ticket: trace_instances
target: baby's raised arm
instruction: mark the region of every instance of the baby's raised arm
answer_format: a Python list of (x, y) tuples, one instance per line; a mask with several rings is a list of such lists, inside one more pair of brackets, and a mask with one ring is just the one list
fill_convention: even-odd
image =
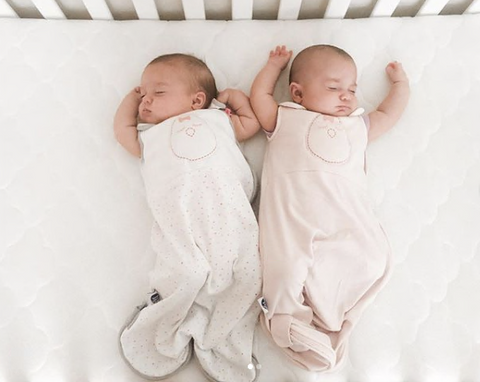
[(239, 90), (233, 89), (226, 89), (217, 95), (217, 100), (223, 103), (232, 110), (231, 118), (234, 128), (236, 137), (239, 142), (243, 141), (253, 136), (260, 128), (260, 124), (250, 104), (250, 100), (246, 94)]
[(370, 124), (368, 139), (370, 141), (380, 136), (394, 126), (401, 116), (408, 102), (410, 93), (409, 82), (406, 74), (403, 69), (402, 64), (395, 61), (388, 64), (386, 68), (386, 72), (391, 82), (391, 87), (389, 93), (376, 110), (369, 114)]
[(140, 88), (138, 87), (129, 92), (121, 102), (116, 112), (114, 119), (114, 131), (117, 141), (129, 152), (134, 156), (141, 157), (141, 149), (138, 137), (137, 124), (138, 108), (141, 102)]
[(275, 50), (271, 51), (267, 63), (257, 75), (252, 85), (250, 99), (252, 107), (262, 127), (267, 131), (272, 132), (275, 128), (278, 110), (278, 105), (273, 96), (275, 86), (281, 73), (286, 67), (292, 56), (292, 51), (288, 51), (285, 46), (277, 46)]

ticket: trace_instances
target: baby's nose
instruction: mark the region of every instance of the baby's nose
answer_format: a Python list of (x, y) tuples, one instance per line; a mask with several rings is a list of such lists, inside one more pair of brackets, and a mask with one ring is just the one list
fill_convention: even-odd
[(145, 103), (151, 103), (152, 101), (152, 96), (149, 94), (144, 94), (142, 98), (142, 102)]
[(351, 94), (347, 91), (343, 92), (342, 92), (340, 96), (341, 100), (342, 100), (346, 101), (351, 99)]

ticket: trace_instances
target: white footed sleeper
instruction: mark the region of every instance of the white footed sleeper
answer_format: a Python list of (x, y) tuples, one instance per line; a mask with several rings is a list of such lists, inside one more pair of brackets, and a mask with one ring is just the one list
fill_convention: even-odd
[(123, 355), (132, 368), (143, 376), (161, 379), (175, 372), (189, 360), (193, 349), (202, 367), (210, 379), (222, 381), (252, 382), (255, 378), (256, 369), (251, 367), (254, 330), (259, 311), (255, 303), (261, 289), (261, 275), (258, 248), (258, 225), (250, 203), (255, 191), (255, 184), (252, 172), (237, 144), (228, 116), (221, 110), (198, 110), (178, 116), (146, 129), (139, 134), (143, 147), (142, 170), (148, 200), (154, 219), (151, 241), (157, 255), (155, 267), (151, 273), (151, 286), (158, 294), (136, 316), (121, 334), (120, 341)]

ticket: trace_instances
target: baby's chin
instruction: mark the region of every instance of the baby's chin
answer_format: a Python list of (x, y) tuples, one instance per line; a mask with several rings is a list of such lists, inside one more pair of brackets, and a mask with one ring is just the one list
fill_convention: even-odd
[(347, 111), (349, 112), (337, 112), (329, 115), (336, 117), (344, 117), (351, 116), (349, 115), (353, 112), (351, 111)]
[(353, 110), (350, 108), (341, 108), (343, 109), (339, 109), (329, 110), (319, 111), (321, 114), (333, 117), (346, 117), (351, 115), (354, 110)]
[(141, 116), (140, 114), (139, 118), (139, 122), (141, 123), (150, 124), (155, 124), (155, 125), (160, 123), (163, 122), (163, 119), (155, 118), (151, 116)]

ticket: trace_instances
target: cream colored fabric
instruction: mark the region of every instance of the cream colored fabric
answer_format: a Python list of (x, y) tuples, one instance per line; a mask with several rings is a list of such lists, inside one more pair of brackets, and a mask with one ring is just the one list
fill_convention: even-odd
[(364, 171), (364, 159), (367, 140), (367, 129), (361, 116), (335, 118), (308, 111), (293, 103), (284, 103), (279, 107), (277, 126), (268, 143), (263, 170), (260, 210), (260, 248), (263, 267), (264, 283), (263, 291), (268, 310), (264, 317), (264, 325), (275, 341), (299, 365), (310, 370), (321, 371), (335, 369), (343, 360), (349, 336), (361, 313), (386, 281), (390, 266), (390, 251), (388, 241), (371, 208), (366, 191), (366, 177)]
[(253, 336), (259, 310), (255, 302), (261, 287), (261, 276), (258, 249), (258, 225), (249, 201), (254, 193), (254, 182), (251, 170), (238, 147), (228, 118), (224, 112), (217, 110), (201, 110), (181, 115), (149, 128), (140, 134), (143, 145), (142, 171), (149, 205), (153, 215), (152, 245), (157, 254), (156, 264), (151, 274), (151, 287), (158, 291), (162, 299), (140, 311), (138, 317), (123, 332), (121, 338), (122, 349), (126, 359), (135, 370), (144, 376), (157, 378), (173, 373), (189, 359), (191, 343), (201, 366), (213, 380), (249, 382), (255, 378), (256, 369), (247, 367), (252, 363)]

